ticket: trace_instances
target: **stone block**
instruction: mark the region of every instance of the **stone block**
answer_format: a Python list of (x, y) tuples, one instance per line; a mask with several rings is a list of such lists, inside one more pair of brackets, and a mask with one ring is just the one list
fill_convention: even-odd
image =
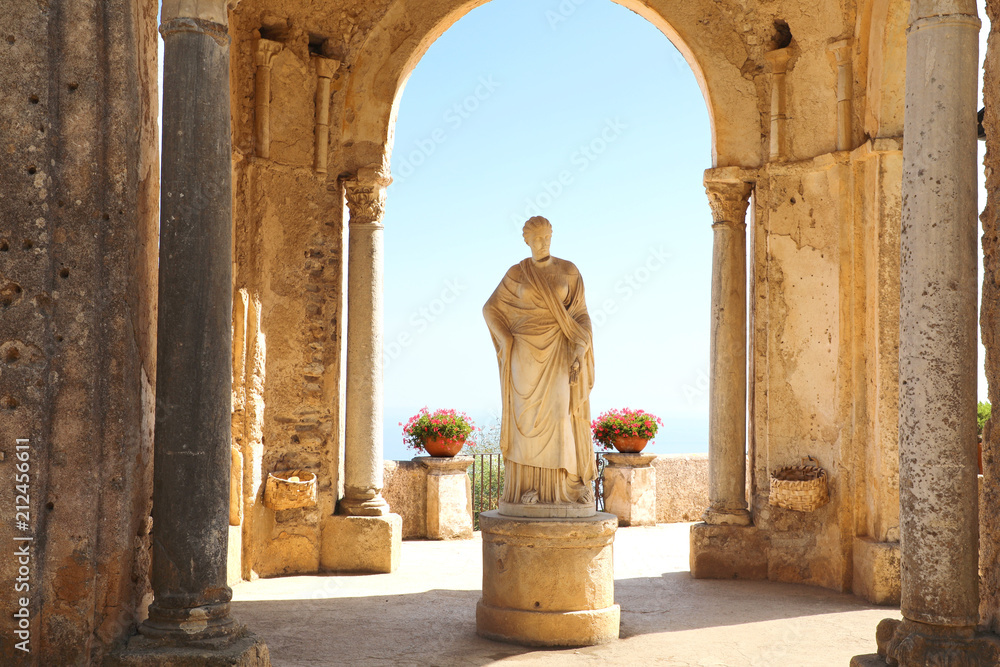
[(457, 456), (455, 457), (418, 457), (414, 459), (427, 469), (426, 488), (426, 535), (428, 539), (440, 540), (457, 539), (471, 539), (473, 534), (473, 523), (470, 502), (468, 468), (473, 462), (473, 456)]
[(900, 546), (898, 542), (879, 542), (869, 538), (855, 538), (853, 548), (853, 583), (852, 590), (855, 595), (875, 604), (896, 606), (900, 604), (901, 589), (900, 584)]
[(692, 577), (699, 579), (730, 579), (763, 580), (768, 579), (768, 563), (766, 545), (766, 537), (754, 526), (713, 525), (698, 523), (691, 527), (690, 569)]
[(333, 515), (323, 520), (320, 562), (321, 569), (325, 571), (371, 573), (389, 573), (395, 571), (399, 564), (402, 538), (402, 519), (397, 513), (383, 516), (368, 517)]
[(554, 518), (542, 519), (504, 516), (494, 510), (480, 514), (483, 542), (483, 595), (477, 606), (477, 633), (485, 638), (531, 646), (583, 646), (605, 643), (619, 638), (620, 608), (614, 603), (613, 542), (617, 521), (615, 516), (602, 512), (587, 518)]
[(107, 667), (270, 667), (269, 650), (261, 638), (242, 628), (235, 636), (204, 641), (196, 646), (180, 646), (141, 635), (135, 635), (120, 649), (108, 655), (103, 664)]
[(657, 455), (637, 453), (605, 453), (604, 458), (609, 462), (604, 471), (604, 495), (605, 511), (616, 515), (621, 526), (644, 526), (656, 524), (656, 470), (650, 465)]

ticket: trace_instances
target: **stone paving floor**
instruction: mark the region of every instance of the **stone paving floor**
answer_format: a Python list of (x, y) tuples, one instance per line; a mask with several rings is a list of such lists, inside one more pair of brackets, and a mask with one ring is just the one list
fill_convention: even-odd
[(388, 575), (304, 576), (259, 580), (234, 587), (234, 615), (268, 642), (274, 667), (399, 665), (412, 666), (490, 665), (497, 663), (524, 665), (660, 665), (674, 667), (847, 667), (852, 655), (875, 652), (875, 625), (884, 617), (900, 618), (898, 609), (873, 606), (853, 596), (808, 586), (759, 582), (693, 580), (688, 573), (688, 524), (664, 524), (650, 528), (619, 528), (614, 548), (616, 599), (622, 609), (620, 640), (603, 646), (556, 650), (532, 649), (484, 640), (475, 635), (475, 608), (481, 589), (481, 543), (478, 532), (473, 540), (453, 542), (405, 541), (399, 571)]

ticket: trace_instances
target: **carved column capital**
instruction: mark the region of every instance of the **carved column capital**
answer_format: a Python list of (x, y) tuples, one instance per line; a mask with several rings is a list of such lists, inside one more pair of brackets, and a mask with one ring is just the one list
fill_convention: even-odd
[(769, 62), (772, 74), (784, 74), (786, 70), (788, 61), (791, 55), (789, 47), (769, 51), (764, 54), (765, 59)]
[(851, 48), (853, 45), (853, 39), (844, 39), (832, 43), (828, 45), (828, 54), (832, 57), (834, 65), (841, 66), (850, 63), (851, 53)]
[(753, 184), (746, 179), (746, 175), (741, 170), (730, 168), (705, 170), (704, 183), (715, 225), (723, 224), (737, 228), (745, 228), (745, 217)]
[(373, 167), (359, 169), (356, 177), (345, 179), (345, 191), (350, 214), (350, 225), (364, 224), (381, 226), (385, 208), (386, 194), (386, 188), (391, 182), (391, 178), (381, 169)]
[(255, 64), (259, 67), (271, 67), (273, 58), (282, 50), (283, 46), (281, 42), (260, 38), (257, 43), (257, 48), (255, 56)]
[(337, 60), (318, 56), (314, 56), (313, 59), (316, 65), (316, 70), (318, 78), (325, 79), (331, 79), (341, 65), (341, 61)]
[(228, 15), (226, 0), (164, 0), (162, 4), (161, 23), (165, 24), (176, 19), (195, 19), (215, 23), (226, 27)]

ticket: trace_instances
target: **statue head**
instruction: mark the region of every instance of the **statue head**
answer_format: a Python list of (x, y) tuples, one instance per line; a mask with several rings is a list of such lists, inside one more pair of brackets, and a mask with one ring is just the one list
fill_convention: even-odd
[(549, 249), (552, 233), (552, 227), (550, 222), (545, 218), (541, 216), (534, 216), (527, 221), (523, 228), (523, 237), (526, 243), (532, 250), (532, 257), (536, 260), (545, 260), (549, 255)]

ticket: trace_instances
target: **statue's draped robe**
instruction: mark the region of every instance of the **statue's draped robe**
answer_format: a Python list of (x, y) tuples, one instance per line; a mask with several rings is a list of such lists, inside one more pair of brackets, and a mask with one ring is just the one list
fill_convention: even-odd
[[(504, 502), (519, 503), (526, 492), (534, 490), (540, 503), (565, 503), (584, 502), (591, 498), (590, 485), (596, 474), (590, 427), (589, 395), (593, 385), (594, 371), (591, 322), (585, 304), (583, 281), (576, 267), (570, 262), (552, 257), (551, 275), (538, 269), (529, 258), (510, 269), (484, 307), (484, 315), (497, 351), (502, 394), (501, 449), (505, 461)], [(586, 348), (576, 384), (570, 385), (570, 370), (578, 344)]]

